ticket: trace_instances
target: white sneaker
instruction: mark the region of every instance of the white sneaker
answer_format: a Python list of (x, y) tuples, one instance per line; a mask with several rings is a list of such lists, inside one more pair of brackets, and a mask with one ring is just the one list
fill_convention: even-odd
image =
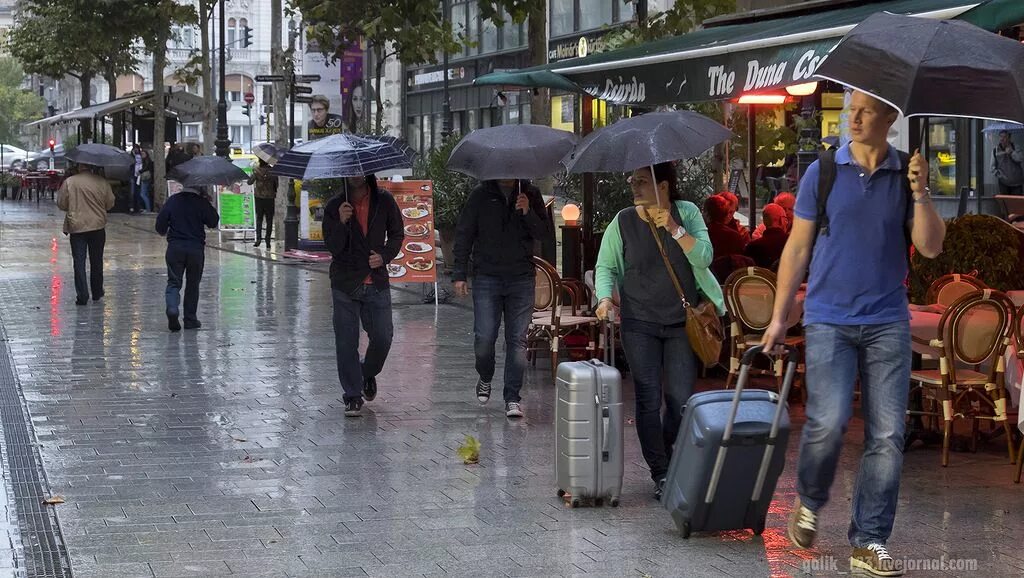
[(521, 404), (517, 402), (506, 402), (506, 416), (510, 418), (520, 418), (524, 417), (524, 413), (522, 409)]

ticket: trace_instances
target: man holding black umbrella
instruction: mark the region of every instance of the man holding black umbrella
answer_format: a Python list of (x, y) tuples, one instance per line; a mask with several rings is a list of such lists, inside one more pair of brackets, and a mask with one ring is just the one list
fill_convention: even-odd
[(911, 242), (921, 256), (932, 259), (941, 252), (946, 228), (932, 204), (927, 184), (928, 164), (918, 151), (910, 157), (887, 144), (887, 135), (899, 112), (891, 106), (859, 90), (852, 96), (850, 112), (851, 143), (825, 155), (808, 168), (801, 183), (792, 230), (781, 260), (773, 319), (762, 340), (767, 350), (784, 342), (788, 328), (787, 319), (797, 291), (810, 264), (804, 319), (806, 340), (807, 422), (802, 432), (798, 474), (798, 497), (789, 521), (788, 536), (797, 547), (810, 548), (816, 539), (818, 514), (828, 501), (848, 423), (852, 413), (853, 389), (859, 375), (865, 442), (854, 493), (849, 539), (853, 549), (850, 566), (877, 576), (902, 576), (902, 566), (885, 547), (895, 519), (903, 456), (905, 415), (909, 396), (911, 343), (906, 280)]
[[(77, 306), (88, 304), (91, 288), (92, 300), (97, 301), (103, 297), (103, 253), (106, 239), (105, 232), (108, 211), (114, 206), (115, 198), (109, 183), (94, 167), (80, 163), (78, 172), (64, 181), (59, 189), (57, 206), (66, 213), (64, 224), (64, 234), (69, 235), (72, 250)], [(90, 263), (88, 279), (86, 273), (86, 256)]]
[[(340, 382), (344, 390), (345, 417), (360, 417), (364, 401), (372, 401), (377, 395), (377, 377), (386, 362), (393, 338), (393, 325), (389, 277), (387, 266), (398, 254), (404, 240), (403, 220), (398, 204), (388, 191), (378, 188), (375, 176), (371, 174), (364, 177), (346, 177), (346, 194), (335, 196), (325, 207), (323, 226), (325, 244), (332, 255), (330, 274), (333, 303), (333, 322), (336, 344), (336, 362)], [(360, 323), (367, 333), (369, 342), (363, 360), (359, 355)]]
[(467, 282), (469, 260), (472, 255), (475, 274), (473, 292), (476, 369), (479, 375), (475, 391), (481, 405), (489, 400), (495, 365), (495, 346), (501, 321), (504, 317), (506, 352), (503, 393), (506, 416), (510, 418), (523, 418), (520, 393), (527, 364), (526, 338), (532, 315), (535, 295), (534, 243), (545, 239), (549, 230), (547, 215), (539, 189), (521, 181), (504, 179), (484, 182), (471, 192), (458, 222), (454, 251), (455, 257), (453, 280), (456, 293), (464, 296), (470, 294)]

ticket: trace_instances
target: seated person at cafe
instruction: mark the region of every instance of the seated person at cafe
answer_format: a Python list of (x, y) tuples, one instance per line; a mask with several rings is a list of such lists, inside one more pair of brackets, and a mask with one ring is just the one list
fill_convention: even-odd
[(715, 195), (707, 199), (704, 206), (708, 227), (708, 234), (713, 247), (713, 259), (735, 255), (743, 255), (748, 240), (732, 225), (734, 219), (729, 200), (723, 195)]
[(762, 215), (764, 232), (761, 237), (749, 243), (745, 250), (745, 254), (752, 259), (757, 266), (772, 269), (774, 264), (780, 259), (788, 237), (786, 214), (784, 209), (776, 203), (770, 203), (763, 208)]
[[(772, 203), (781, 206), (785, 211), (786, 221), (784, 227), (787, 233), (791, 230), (794, 216), (794, 210), (796, 199), (792, 193), (786, 192), (782, 192), (775, 196)], [(757, 228), (752, 232), (751, 237), (752, 241), (758, 239), (763, 235), (765, 228), (764, 222), (758, 224)]]
[(728, 224), (742, 236), (744, 244), (750, 241), (750, 232), (748, 228), (740, 223), (738, 219), (735, 218), (735, 214), (739, 208), (739, 200), (738, 196), (730, 191), (724, 191), (718, 194), (728, 201), (729, 213), (729, 219)]

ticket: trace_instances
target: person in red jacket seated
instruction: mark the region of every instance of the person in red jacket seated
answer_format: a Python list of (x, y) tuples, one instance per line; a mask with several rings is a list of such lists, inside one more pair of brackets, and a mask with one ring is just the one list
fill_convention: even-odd
[(750, 230), (739, 222), (740, 221), (734, 217), (739, 208), (739, 200), (738, 196), (730, 191), (724, 191), (718, 194), (728, 201), (729, 213), (729, 217), (728, 224), (740, 234), (745, 244), (750, 241)]
[(747, 240), (736, 228), (733, 224), (734, 219), (731, 204), (724, 194), (719, 194), (708, 198), (704, 205), (708, 226), (708, 232), (713, 248), (713, 259), (734, 255), (742, 255), (747, 244)]
[(770, 203), (763, 208), (762, 215), (763, 223), (765, 227), (762, 236), (758, 239), (751, 242), (746, 247), (745, 254), (751, 258), (757, 266), (772, 269), (774, 264), (780, 259), (789, 235), (787, 228), (786, 210), (778, 204)]

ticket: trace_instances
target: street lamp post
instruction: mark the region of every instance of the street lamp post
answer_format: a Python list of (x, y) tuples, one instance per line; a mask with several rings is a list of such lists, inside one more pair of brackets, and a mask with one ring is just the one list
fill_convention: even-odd
[(227, 116), (227, 108), (225, 88), (225, 53), (226, 49), (225, 18), (225, 4), (228, 0), (221, 0), (219, 4), (219, 35), (220, 39), (219, 58), (219, 98), (217, 110), (217, 132), (215, 142), (215, 154), (228, 159), (230, 152), (230, 141), (228, 133)]
[[(297, 32), (297, 26), (294, 20), (290, 20), (288, 24), (289, 32), (289, 54), (291, 54), (288, 70), (289, 104), (289, 111), (290, 117), (285, 115), (284, 111), (275, 111), (275, 117), (279, 123), (282, 119), (288, 122), (289, 131), (289, 146), (294, 148), (295, 132), (295, 102), (294, 98), (295, 70), (294, 51)], [(297, 204), (298, 200), (295, 194), (295, 180), (291, 179), (288, 183), (288, 200), (284, 222), (284, 232), (285, 250), (298, 249), (299, 217), (299, 208)]]
[[(453, 122), (450, 102), (449, 83), (449, 54), (446, 46), (443, 52), (443, 81), (442, 110), (443, 114), (442, 123), (442, 134), (445, 139), (451, 135)], [(445, 30), (450, 26), (450, 0), (443, 0), (443, 18)]]

